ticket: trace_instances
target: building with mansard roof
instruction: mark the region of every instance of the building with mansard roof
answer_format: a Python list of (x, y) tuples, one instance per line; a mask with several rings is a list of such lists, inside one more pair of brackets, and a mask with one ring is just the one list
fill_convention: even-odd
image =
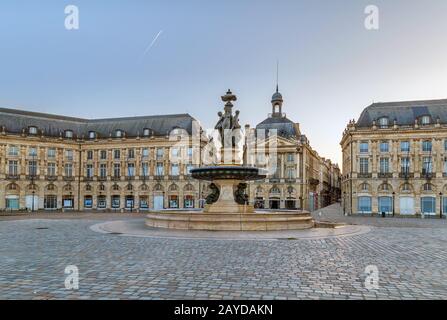
[(447, 209), (447, 100), (404, 101), (381, 103), (374, 103), (363, 110), (357, 121), (351, 120), (344, 131), (341, 143), (343, 159), (342, 200), (344, 211), (349, 214), (377, 214), (409, 216), (429, 215), (443, 217)]

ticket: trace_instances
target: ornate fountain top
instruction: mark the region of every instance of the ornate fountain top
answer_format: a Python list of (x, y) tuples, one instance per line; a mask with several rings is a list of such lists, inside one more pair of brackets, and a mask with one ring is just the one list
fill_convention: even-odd
[[(240, 113), (237, 109), (234, 116), (232, 110), (233, 106), (232, 101), (236, 101), (237, 99), (236, 95), (233, 94), (230, 89), (229, 89), (225, 95), (221, 97), (222, 101), (225, 102), (224, 113), (218, 111), (219, 120), (214, 128), (219, 131), (221, 141), (222, 145), (225, 145), (225, 137), (231, 137), (233, 130), (241, 128), (239, 121), (239, 115)], [(232, 144), (234, 147), (234, 142)]]

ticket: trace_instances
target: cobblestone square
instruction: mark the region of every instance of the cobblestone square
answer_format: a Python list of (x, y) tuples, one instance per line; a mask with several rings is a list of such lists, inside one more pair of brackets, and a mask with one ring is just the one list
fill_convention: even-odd
[[(99, 222), (142, 218), (136, 217), (115, 216), (108, 218), (91, 216), (75, 219), (59, 215), (56, 219), (23, 219), (19, 220), (0, 218), (0, 299), (7, 299), (447, 299), (447, 226), (445, 220), (400, 219), (387, 219), (387, 225), (378, 218), (357, 218), (349, 223), (372, 225), (371, 231), (357, 235), (311, 239), (249, 240), (191, 239), (134, 237), (93, 232), (89, 227)], [(64, 272), (67, 265), (76, 265), (79, 270), (79, 290), (67, 290), (64, 284), (67, 276)], [(379, 286), (378, 290), (365, 288), (365, 268), (370, 265), (376, 265), (379, 271)], [(313, 214), (321, 220), (347, 220), (340, 213), (338, 205)]]

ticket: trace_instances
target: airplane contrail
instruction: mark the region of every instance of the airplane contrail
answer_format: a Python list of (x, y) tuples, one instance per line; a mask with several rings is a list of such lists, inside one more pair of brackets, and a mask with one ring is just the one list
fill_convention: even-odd
[(160, 30), (157, 35), (156, 35), (152, 41), (147, 47), (144, 52), (142, 56), (142, 60), (144, 57), (149, 51), (153, 46), (161, 34), (162, 34), (163, 30)]

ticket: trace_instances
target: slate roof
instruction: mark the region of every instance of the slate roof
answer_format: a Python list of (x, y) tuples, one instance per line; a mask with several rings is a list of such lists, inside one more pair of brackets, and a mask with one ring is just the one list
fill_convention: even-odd
[(139, 134), (142, 137), (144, 128), (151, 129), (155, 136), (163, 136), (169, 134), (173, 129), (180, 128), (186, 130), (190, 135), (192, 132), (192, 123), (195, 119), (188, 114), (159, 115), (153, 116), (130, 117), (103, 119), (86, 119), (34, 112), (12, 109), (0, 108), (0, 127), (4, 126), (7, 132), (17, 133), (21, 133), (23, 129), (34, 126), (43, 131), (45, 136), (58, 136), (66, 130), (72, 130), (76, 137), (88, 137), (89, 130), (97, 133), (100, 138), (109, 137), (111, 132), (113, 137), (115, 131), (119, 129), (125, 132), (127, 137), (135, 137)]
[(377, 120), (383, 117), (387, 117), (392, 126), (394, 120), (396, 120), (398, 125), (413, 125), (418, 118), (422, 116), (430, 116), (432, 123), (436, 123), (438, 117), (441, 123), (447, 124), (447, 99), (441, 99), (439, 100), (405, 101), (378, 103), (374, 103), (365, 109), (360, 116), (356, 124), (359, 127), (371, 127), (374, 120)]
[(269, 117), (257, 125), (255, 129), (263, 129), (268, 131), (276, 129), (279, 136), (286, 138), (298, 138), (299, 134), (296, 129), (295, 123), (287, 118), (285, 117)]

